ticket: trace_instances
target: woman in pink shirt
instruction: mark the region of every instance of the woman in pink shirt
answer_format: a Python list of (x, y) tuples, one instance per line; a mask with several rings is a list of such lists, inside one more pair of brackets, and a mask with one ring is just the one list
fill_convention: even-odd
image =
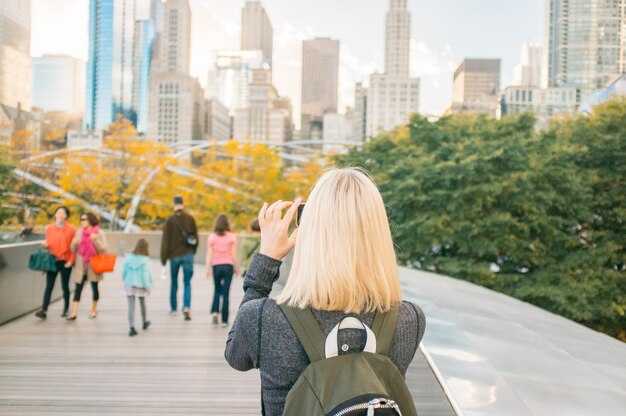
[(230, 226), (228, 218), (224, 213), (217, 217), (214, 227), (214, 232), (208, 238), (206, 264), (206, 276), (209, 280), (213, 274), (214, 286), (214, 296), (211, 310), (214, 324), (218, 324), (218, 316), (220, 309), (220, 296), (222, 300), (221, 314), (222, 312), (222, 327), (228, 326), (229, 292), (233, 274), (238, 274), (237, 254), (237, 245), (236, 236), (230, 232)]

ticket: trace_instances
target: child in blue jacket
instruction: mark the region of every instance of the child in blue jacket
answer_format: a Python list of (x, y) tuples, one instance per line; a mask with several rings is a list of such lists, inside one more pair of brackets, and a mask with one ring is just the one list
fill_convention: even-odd
[(122, 277), (124, 282), (124, 292), (128, 300), (128, 317), (130, 329), (129, 336), (133, 336), (137, 335), (134, 325), (135, 297), (137, 297), (140, 303), (143, 326), (144, 331), (148, 328), (150, 324), (146, 315), (145, 297), (149, 295), (152, 284), (152, 277), (149, 270), (148, 241), (141, 237), (132, 253), (126, 255), (124, 260)]

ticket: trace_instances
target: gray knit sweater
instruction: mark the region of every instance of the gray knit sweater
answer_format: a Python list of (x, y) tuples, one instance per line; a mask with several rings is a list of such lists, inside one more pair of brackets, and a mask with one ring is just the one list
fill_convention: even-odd
[[(245, 371), (255, 368), (260, 368), (263, 404), (266, 416), (282, 415), (287, 393), (310, 362), (288, 321), (274, 300), (268, 298), (274, 282), (278, 279), (281, 262), (260, 254), (255, 254), (246, 275), (244, 282), (244, 297), (227, 340), (225, 354), (226, 361), (235, 369)], [(404, 301), (401, 308), (390, 354), (390, 358), (404, 376), (414, 356), (425, 329), (425, 317), (420, 307)], [(349, 345), (348, 353), (361, 351), (364, 346), (364, 338), (361, 330), (346, 329), (339, 331), (339, 343)], [(342, 312), (313, 310), (313, 313), (326, 335), (346, 315)], [(374, 312), (355, 316), (369, 326), (373, 324)]]

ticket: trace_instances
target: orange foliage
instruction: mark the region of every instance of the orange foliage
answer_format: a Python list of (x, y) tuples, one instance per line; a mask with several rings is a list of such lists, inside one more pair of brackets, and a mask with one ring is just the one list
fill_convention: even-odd
[[(183, 195), (187, 210), (196, 217), (200, 230), (207, 231), (211, 229), (216, 216), (221, 213), (228, 214), (234, 227), (243, 231), (251, 219), (255, 218), (263, 202), (280, 199), (287, 200), (307, 195), (320, 170), (321, 163), (316, 159), (300, 166), (287, 166), (276, 149), (264, 145), (230, 141), (219, 147), (216, 142), (204, 149), (190, 149), (188, 153), (180, 152), (180, 157), (174, 157), (175, 152), (168, 147), (138, 136), (131, 123), (124, 119), (118, 119), (108, 130), (103, 141), (103, 148), (98, 151), (69, 152), (52, 156), (48, 162), (57, 161), (55, 170), (39, 171), (34, 166), (30, 171), (38, 176), (49, 175), (48, 179), (64, 190), (121, 218), (126, 218), (134, 196), (142, 184), (146, 183), (134, 222), (143, 229), (160, 229), (162, 224), (172, 211), (172, 198), (176, 195)], [(33, 206), (39, 205), (49, 216), (57, 204), (44, 201), (33, 201)], [(84, 202), (70, 199), (63, 202), (77, 212), (84, 209)], [(39, 220), (45, 222), (46, 215), (42, 213)], [(42, 166), (47, 162), (40, 160)], [(148, 180), (152, 172), (154, 177)]]

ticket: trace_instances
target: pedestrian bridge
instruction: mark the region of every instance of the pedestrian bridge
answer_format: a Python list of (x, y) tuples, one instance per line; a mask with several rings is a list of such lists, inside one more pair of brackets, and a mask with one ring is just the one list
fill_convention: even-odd
[[(57, 301), (50, 306), (47, 321), (41, 321), (31, 313), (40, 306), (45, 279), (26, 268), (28, 257), (37, 243), (0, 246), (0, 330), (0, 415), (102, 415), (106, 414), (230, 415), (260, 414), (260, 384), (258, 372), (240, 373), (230, 368), (222, 356), (228, 329), (211, 324), (209, 311), (213, 285), (204, 277), (204, 250), (200, 247), (192, 285), (192, 321), (184, 322), (181, 316), (168, 316), (169, 280), (159, 280), (161, 268), (156, 260), (151, 263), (155, 284), (147, 303), (152, 327), (133, 338), (127, 336), (127, 308), (118, 267), (115, 273), (107, 275), (101, 287), (101, 300), (97, 319), (89, 321), (90, 294), (84, 293), (77, 321), (69, 322), (60, 317), (62, 305)], [(405, 298), (422, 306), (427, 318), (427, 327), (422, 345), (408, 371), (407, 380), (420, 415), (622, 415), (626, 400), (626, 344), (530, 305), (474, 285), (447, 277), (399, 268)], [(107, 234), (111, 249), (122, 253), (140, 237), (132, 234)], [(242, 296), (242, 278), (235, 278), (231, 291), (231, 307), (233, 314)], [(156, 254), (159, 234), (146, 234)], [(60, 298), (60, 286), (58, 282), (53, 297)]]

